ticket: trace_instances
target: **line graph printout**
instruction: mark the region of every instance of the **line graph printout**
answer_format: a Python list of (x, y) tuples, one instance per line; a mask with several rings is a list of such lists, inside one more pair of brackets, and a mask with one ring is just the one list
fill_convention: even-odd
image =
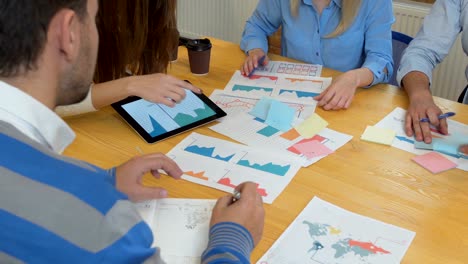
[(321, 93), (331, 84), (332, 78), (314, 77), (302, 77), (270, 76), (258, 74), (255, 74), (250, 77), (246, 77), (241, 75), (240, 71), (236, 71), (226, 86), (224, 90), (234, 93), (240, 96), (248, 97), (257, 96), (269, 96), (281, 98), (291, 98), (306, 103), (313, 101), (313, 97)]
[(360, 264), (391, 264), (400, 263), (415, 236), (414, 232), (367, 217), (348, 211), (318, 198), (314, 197), (299, 215), (273, 245), (256, 264), (291, 264), (295, 263), (312, 264)]
[[(285, 155), (292, 155), (301, 159), (301, 165), (306, 167), (316, 162), (325, 157), (325, 156), (314, 157), (309, 159), (304, 155), (296, 151), (293, 146), (298, 143), (303, 143), (307, 141), (316, 140), (331, 150), (335, 151), (351, 140), (352, 136), (345, 134), (326, 128), (319, 132), (316, 138), (306, 139), (299, 135), (295, 129), (285, 132), (279, 131), (273, 134), (258, 133), (268, 125), (256, 119), (252, 116), (246, 113), (240, 113), (229, 118), (220, 123), (210, 127), (211, 130), (227, 136), (235, 140), (250, 146), (266, 149), (271, 152), (282, 153)], [(297, 119), (294, 125), (296, 125), (304, 120)]]
[[(391, 129), (396, 132), (396, 136), (393, 141), (392, 146), (406, 151), (418, 155), (422, 155), (431, 152), (432, 150), (417, 149), (414, 145), (415, 141), (414, 137), (407, 137), (404, 129), (406, 112), (404, 109), (397, 107), (374, 126), (382, 128)], [(466, 135), (466, 138), (468, 138), (468, 125), (448, 119), (448, 125), (449, 133), (453, 134)], [(443, 153), (439, 153), (453, 162), (458, 164), (457, 168), (468, 172), (468, 164), (467, 160), (462, 158), (457, 158)], [(447, 137), (434, 131), (432, 133), (434, 139), (440, 139), (442, 140)]]
[(150, 226), (153, 233), (154, 240), (153, 247), (159, 247), (161, 250), (161, 256), (166, 263), (183, 264), (198, 264), (201, 260), (201, 256), (208, 243), (208, 238), (209, 226), (212, 210), (217, 200), (195, 199), (183, 199), (167, 198), (165, 199), (153, 200), (137, 203), (135, 204), (143, 219)]
[[(289, 183), (301, 166), (300, 160), (296, 156), (277, 153), (273, 153), (260, 149), (256, 149), (246, 146), (194, 133), (192, 133), (170, 151), (167, 156), (174, 160), (180, 167), (184, 173), (182, 178), (192, 182), (218, 189), (228, 192), (232, 192), (237, 185), (245, 181), (251, 181), (256, 183), (258, 193), (263, 196), (264, 203), (272, 203), (276, 198)], [(204, 150), (200, 153), (199, 151), (186, 151), (195, 145)], [(210, 148), (209, 152), (205, 150)]]
[[(240, 96), (235, 93), (230, 92), (217, 89), (216, 88), (210, 96), (210, 99), (217, 104), (220, 108), (224, 110), (230, 118), (238, 113), (243, 113), (250, 112), (258, 101), (260, 100), (261, 96), (252, 96), (248, 97), (244, 96)], [(310, 102), (306, 103), (284, 98), (271, 97), (287, 105), (295, 110), (295, 117), (301, 119), (305, 119), (315, 112), (315, 110), (317, 103), (315, 100), (310, 100)], [(228, 118), (222, 118), (217, 121), (221, 121)]]
[(294, 63), (283, 61), (271, 61), (265, 66), (261, 66), (257, 68), (255, 72), (258, 74), (264, 74), (283, 75), (302, 76), (321, 77), (322, 65), (312, 64), (308, 64)]

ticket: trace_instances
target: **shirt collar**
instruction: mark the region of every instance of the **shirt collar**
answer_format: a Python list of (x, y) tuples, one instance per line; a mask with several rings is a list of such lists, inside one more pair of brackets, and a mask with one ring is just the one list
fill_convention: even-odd
[(5, 112), (0, 115), (0, 119), (8, 122), (32, 139), (48, 147), (58, 153), (63, 152), (65, 148), (71, 144), (75, 138), (75, 134), (69, 126), (53, 111), (25, 92), (0, 80), (0, 112)]
[[(342, 0), (331, 0), (331, 2), (335, 3), (340, 9), (342, 6)], [(313, 5), (312, 0), (302, 0), (304, 4), (309, 5)]]

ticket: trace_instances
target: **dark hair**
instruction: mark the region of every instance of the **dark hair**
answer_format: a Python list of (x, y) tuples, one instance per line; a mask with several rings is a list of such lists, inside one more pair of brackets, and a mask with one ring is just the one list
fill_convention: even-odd
[(51, 20), (58, 11), (62, 9), (70, 9), (75, 11), (80, 20), (86, 17), (87, 13), (87, 0), (0, 0), (0, 77), (7, 77), (15, 76), (23, 70), (32, 70), (37, 67), (36, 63), (39, 56), (43, 51), (47, 36), (47, 31)]
[(117, 1), (99, 0), (100, 7), (97, 18), (97, 25), (100, 39), (98, 56), (94, 80), (96, 83), (108, 81), (126, 76), (128, 70), (137, 75), (166, 71), (170, 58), (170, 54), (178, 44), (178, 32), (176, 26), (176, 0), (121, 0)]

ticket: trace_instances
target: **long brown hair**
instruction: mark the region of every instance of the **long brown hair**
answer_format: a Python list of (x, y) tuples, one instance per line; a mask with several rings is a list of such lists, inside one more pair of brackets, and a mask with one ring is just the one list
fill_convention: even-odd
[(121, 0), (117, 1), (99, 0), (99, 10), (97, 19), (97, 23), (100, 39), (99, 50), (94, 81), (98, 83), (115, 79), (127, 76), (129, 71), (133, 74), (138, 75), (159, 72), (166, 72), (170, 57), (170, 52), (177, 46), (178, 40), (178, 35), (176, 21), (176, 0)]

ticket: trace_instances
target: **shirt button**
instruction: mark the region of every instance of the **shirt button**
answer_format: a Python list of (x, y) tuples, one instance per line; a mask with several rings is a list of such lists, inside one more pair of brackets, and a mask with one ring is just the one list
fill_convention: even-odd
[(316, 56), (319, 56), (319, 52), (316, 52)]

